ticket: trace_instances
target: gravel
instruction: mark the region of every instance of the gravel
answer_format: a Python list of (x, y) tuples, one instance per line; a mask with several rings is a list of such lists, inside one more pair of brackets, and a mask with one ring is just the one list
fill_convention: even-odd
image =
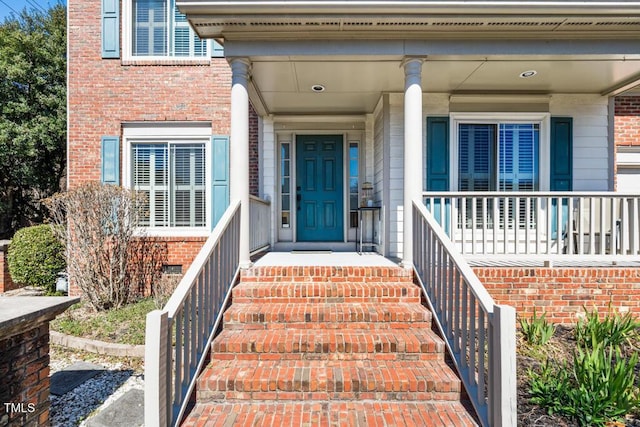
[[(104, 366), (106, 370), (85, 382), (62, 396), (51, 395), (50, 422), (52, 427), (82, 426), (86, 425), (86, 421), (89, 416), (95, 414), (108, 406), (130, 389), (144, 389), (143, 375), (122, 363), (94, 359), (90, 362)], [(54, 353), (51, 357), (50, 369), (52, 374), (67, 367), (82, 356), (75, 355), (58, 355)]]

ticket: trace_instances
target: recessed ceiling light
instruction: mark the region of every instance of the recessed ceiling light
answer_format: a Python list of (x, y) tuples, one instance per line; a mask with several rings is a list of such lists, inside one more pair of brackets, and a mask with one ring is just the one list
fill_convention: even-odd
[(527, 78), (535, 76), (537, 73), (537, 71), (535, 70), (528, 70), (526, 71), (525, 71), (520, 74), (520, 78)]
[(320, 84), (313, 84), (315, 85), (311, 86), (312, 91), (319, 93), (325, 91), (325, 86)]

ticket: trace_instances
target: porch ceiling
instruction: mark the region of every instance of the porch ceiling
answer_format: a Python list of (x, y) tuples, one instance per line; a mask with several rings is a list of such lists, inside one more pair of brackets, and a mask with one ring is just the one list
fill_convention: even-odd
[[(370, 59), (353, 59), (330, 57), (287, 57), (281, 58), (253, 57), (252, 64), (253, 95), (258, 97), (266, 110), (273, 114), (365, 114), (373, 111), (383, 92), (402, 92), (404, 88), (404, 73), (401, 64), (402, 58)], [(566, 57), (537, 59), (532, 58), (512, 59), (497, 57), (473, 58), (449, 58), (428, 56), (423, 66), (423, 92), (429, 93), (470, 94), (478, 93), (513, 94), (594, 93), (607, 95), (619, 88), (636, 85), (640, 77), (640, 59), (611, 58), (591, 59)], [(520, 77), (521, 73), (534, 69), (538, 74), (528, 78)], [(318, 94), (312, 90), (313, 85), (322, 85), (326, 89)]]
[[(405, 56), (423, 57), (423, 91), (454, 94), (477, 93), (513, 93), (517, 94), (592, 93), (615, 95), (640, 84), (640, 1), (588, 0), (357, 0), (176, 0), (178, 5), (201, 38), (216, 38), (224, 43), (226, 56), (246, 56), (252, 59), (252, 96), (262, 113), (283, 114), (359, 114), (372, 112), (382, 93), (404, 91), (404, 75), (401, 62)], [(538, 74), (529, 78), (521, 78), (520, 73), (534, 69)], [(324, 85), (324, 93), (313, 93), (312, 85)]]

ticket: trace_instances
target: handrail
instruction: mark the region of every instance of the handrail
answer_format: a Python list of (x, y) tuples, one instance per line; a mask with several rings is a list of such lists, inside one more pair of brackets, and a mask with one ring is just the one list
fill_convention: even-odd
[(267, 249), (270, 245), (271, 215), (271, 202), (252, 195), (250, 195), (250, 222), (252, 225), (252, 231), (250, 235), (250, 252), (253, 254)]
[(423, 192), (424, 202), (461, 253), (475, 255), (543, 256), (567, 259), (574, 258), (584, 260), (586, 256), (594, 260), (626, 257), (637, 258), (640, 254), (640, 194), (603, 192), (459, 192)]
[(145, 361), (145, 425), (162, 427), (177, 425), (182, 417), (195, 386), (198, 373), (205, 363), (211, 341), (221, 321), (224, 308), (230, 296), (232, 287), (239, 273), (240, 205), (238, 200), (230, 204), (163, 309), (150, 312), (147, 316), (146, 326)]
[(514, 308), (496, 304), (470, 267), (421, 200), (413, 200), (413, 243), (414, 269), (423, 289), (435, 322), (440, 330), (474, 407), (483, 425), (504, 427), (516, 425), (517, 400), (515, 347), (516, 341), (515, 323), (516, 317)]

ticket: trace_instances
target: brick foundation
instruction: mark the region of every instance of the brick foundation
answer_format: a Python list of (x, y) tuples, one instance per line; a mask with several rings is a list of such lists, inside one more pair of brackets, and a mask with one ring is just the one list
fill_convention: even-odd
[(596, 307), (600, 313), (606, 313), (610, 301), (616, 311), (625, 312), (631, 311), (640, 317), (640, 269), (624, 267), (613, 268), (583, 267), (568, 268), (516, 267), (501, 268), (491, 267), (475, 267), (474, 270), (481, 281), (497, 303), (515, 306), (518, 316), (531, 317), (534, 307), (539, 314), (544, 311), (548, 320), (554, 323), (573, 324), (584, 311), (583, 306), (590, 310)]
[(19, 288), (19, 286), (13, 282), (9, 270), (7, 259), (7, 252), (9, 241), (0, 241), (0, 293), (8, 291)]

